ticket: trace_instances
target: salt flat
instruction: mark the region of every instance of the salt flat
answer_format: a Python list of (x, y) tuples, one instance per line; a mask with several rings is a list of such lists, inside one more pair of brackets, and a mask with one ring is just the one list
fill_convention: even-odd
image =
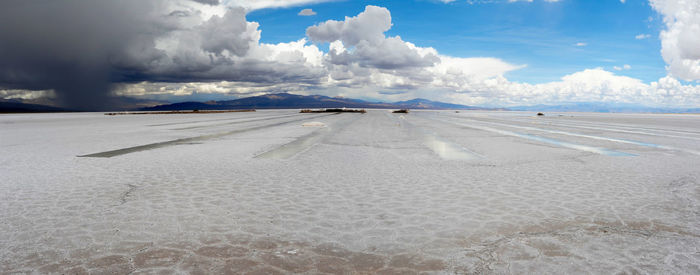
[(385, 110), (372, 110), (365, 114), (298, 114), (296, 110), (266, 110), (248, 113), (106, 116), (100, 113), (0, 115), (0, 272), (5, 273), (173, 273), (375, 273), (398, 274), (427, 273), (655, 273), (700, 274), (700, 115), (552, 113), (542, 117), (520, 112), (419, 111), (394, 115)]

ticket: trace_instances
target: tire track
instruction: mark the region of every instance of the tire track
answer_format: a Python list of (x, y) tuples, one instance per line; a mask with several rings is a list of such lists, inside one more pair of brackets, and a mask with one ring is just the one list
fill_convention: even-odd
[(142, 151), (151, 150), (165, 147), (202, 141), (221, 137), (241, 133), (272, 127), (279, 126), (286, 124), (310, 119), (311, 118), (316, 118), (328, 116), (332, 114), (319, 115), (321, 116), (308, 117), (269, 124), (247, 128), (234, 130), (218, 133), (186, 138), (177, 139), (168, 141), (147, 144), (119, 149), (84, 155), (78, 155), (78, 157), (108, 158)]
[(328, 125), (316, 130), (311, 133), (296, 139), (293, 141), (257, 155), (255, 158), (278, 159), (288, 159), (308, 150), (315, 145), (322, 142), (332, 135), (343, 129), (360, 117), (355, 115), (354, 114), (353, 119), (344, 119), (343, 121), (337, 122), (337, 121), (329, 126)]

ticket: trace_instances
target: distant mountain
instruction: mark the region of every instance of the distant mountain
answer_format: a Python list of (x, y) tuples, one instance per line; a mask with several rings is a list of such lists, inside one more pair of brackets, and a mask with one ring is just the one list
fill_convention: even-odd
[(307, 96), (284, 93), (272, 94), (238, 99), (226, 101), (219, 101), (219, 103), (229, 106), (248, 109), (306, 108), (340, 108), (344, 107), (351, 108), (391, 108), (390, 105), (383, 103), (374, 103), (361, 100), (337, 97), (330, 97), (318, 95), (313, 95)]
[(289, 109), (312, 108), (373, 108), (396, 109), (462, 109), (471, 110), (484, 108), (438, 102), (422, 99), (417, 99), (392, 103), (377, 102), (372, 102), (356, 99), (316, 95), (306, 96), (283, 93), (265, 95), (243, 98), (234, 100), (199, 102), (186, 102), (154, 106), (139, 109), (145, 111), (186, 110), (249, 109)]
[[(418, 98), (410, 100), (390, 103), (380, 102), (371, 102), (357, 99), (316, 95), (307, 96), (284, 93), (278, 93), (230, 100), (198, 102), (194, 101), (166, 104), (162, 101), (138, 99), (134, 98), (120, 97), (115, 99), (121, 110), (162, 111), (185, 110), (224, 110), (247, 109), (285, 109), (354, 108), (401, 109), (442, 109), (465, 110), (501, 110), (547, 112), (592, 112), (615, 113), (700, 113), (700, 108), (667, 108), (651, 107), (633, 104), (596, 102), (571, 103), (556, 105), (542, 105), (520, 106), (505, 108), (486, 108), (439, 102)], [(12, 100), (0, 100), (0, 113), (26, 113), (49, 112), (69, 112), (74, 110), (39, 104), (33, 104)], [(150, 107), (143, 107), (148, 104), (162, 104)]]
[(454, 109), (477, 110), (482, 110), (486, 108), (484, 108), (455, 104), (439, 102), (420, 98), (412, 99), (413, 100), (395, 102), (392, 104), (401, 108), (412, 109)]
[(52, 102), (49, 100), (30, 101), (10, 100), (4, 100), (0, 99), (0, 113), (33, 113), (56, 112), (76, 112), (99, 111), (131, 110), (144, 107), (151, 106), (155, 104), (165, 104), (166, 101), (147, 99), (143, 99), (121, 96), (110, 98), (112, 105), (117, 106), (107, 110), (101, 109), (89, 109), (87, 110), (83, 109), (79, 110), (52, 106), (43, 104), (46, 102)]
[(164, 111), (187, 110), (210, 110), (233, 109), (240, 109), (238, 108), (227, 108), (223, 105), (211, 101), (209, 102), (183, 102), (170, 104), (166, 104), (140, 108), (137, 110), (148, 111)]
[(34, 104), (30, 104), (12, 101), (0, 101), (0, 113), (27, 113), (50, 112), (66, 112), (70, 110), (44, 105)]
[(508, 107), (509, 110), (519, 111), (558, 112), (590, 112), (613, 113), (700, 113), (700, 108), (668, 108), (650, 107), (641, 105), (620, 103), (588, 102), (581, 103), (576, 103), (557, 105), (540, 105), (524, 106)]

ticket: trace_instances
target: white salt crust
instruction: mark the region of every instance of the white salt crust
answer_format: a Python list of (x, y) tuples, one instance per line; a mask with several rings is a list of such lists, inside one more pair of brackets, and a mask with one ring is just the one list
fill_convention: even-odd
[[(278, 273), (337, 274), (370, 273), (396, 274), (531, 273), (647, 273), (700, 274), (700, 115), (550, 113), (543, 117), (521, 112), (415, 111), (400, 115), (377, 109), (364, 114), (300, 114), (295, 110), (265, 110), (252, 113), (106, 116), (100, 113), (0, 115), (0, 273), (96, 273), (186, 273), (273, 274)], [(326, 127), (303, 127), (312, 122)]]

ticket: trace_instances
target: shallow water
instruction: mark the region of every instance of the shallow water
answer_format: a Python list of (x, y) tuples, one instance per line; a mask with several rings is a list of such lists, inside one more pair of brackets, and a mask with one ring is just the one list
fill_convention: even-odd
[[(700, 130), (700, 117), (691, 115), (567, 114), (542, 117), (516, 112), (479, 112), (415, 111), (401, 116), (377, 109), (364, 114), (297, 114), (295, 110), (265, 110), (254, 113), (207, 114), (167, 116), (105, 116), (97, 113), (0, 115), (0, 264), (0, 273), (267, 273), (347, 274), (352, 273), (459, 273), (669, 273), (700, 274), (700, 174), (697, 135)], [(76, 157), (115, 150), (128, 150), (108, 157)], [(328, 127), (302, 127), (303, 123), (319, 121)], [(152, 146), (141, 151), (128, 149), (170, 142), (167, 146)], [(611, 156), (612, 151), (635, 156)]]

